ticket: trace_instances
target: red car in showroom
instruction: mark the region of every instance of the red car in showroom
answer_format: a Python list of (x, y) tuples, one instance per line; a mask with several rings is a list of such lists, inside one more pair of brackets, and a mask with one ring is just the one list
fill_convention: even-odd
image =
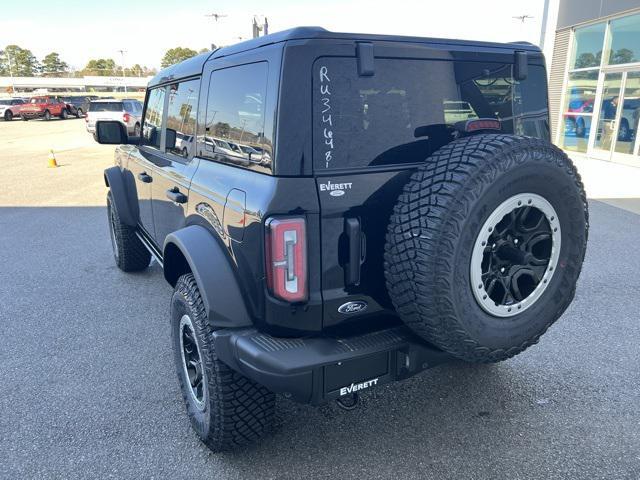
[(64, 119), (68, 118), (69, 114), (69, 111), (66, 103), (54, 96), (37, 96), (29, 99), (28, 103), (24, 104), (20, 111), (21, 118), (26, 121), (35, 118), (42, 118), (48, 121), (54, 116)]

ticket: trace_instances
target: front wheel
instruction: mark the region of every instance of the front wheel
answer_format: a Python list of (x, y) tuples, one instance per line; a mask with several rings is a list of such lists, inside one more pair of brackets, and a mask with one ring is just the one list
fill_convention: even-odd
[(76, 118), (81, 118), (83, 116), (83, 112), (81, 108), (78, 108), (76, 111)]
[(270, 430), (275, 412), (275, 395), (265, 388), (231, 369), (218, 358), (212, 339), (212, 331), (197, 284), (192, 274), (185, 274), (178, 279), (171, 302), (171, 334), (176, 368), (182, 395), (191, 424), (201, 440), (213, 451), (229, 450), (255, 441)]
[(137, 137), (139, 137), (141, 132), (141, 128), (139, 123), (136, 123), (134, 127), (134, 131), (133, 135)]
[(61, 112), (60, 117), (62, 120), (66, 120), (68, 117), (68, 111), (65, 109), (64, 108)]
[(136, 229), (122, 222), (118, 214), (111, 192), (109, 192), (107, 198), (107, 208), (109, 224), (109, 231), (114, 257), (116, 264), (121, 270), (126, 272), (141, 271), (148, 267), (152, 256), (135, 233)]
[(47, 121), (51, 120), (51, 113), (47, 110), (46, 110), (43, 117), (45, 121)]

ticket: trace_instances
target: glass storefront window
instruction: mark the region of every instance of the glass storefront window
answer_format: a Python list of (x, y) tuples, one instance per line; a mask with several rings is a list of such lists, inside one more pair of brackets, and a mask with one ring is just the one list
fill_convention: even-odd
[(564, 131), (561, 140), (561, 146), (565, 149), (585, 153), (587, 148), (598, 78), (598, 70), (588, 71), (570, 73), (569, 75), (563, 108)]
[(640, 72), (629, 72), (627, 76), (623, 97), (620, 103), (622, 107), (618, 129), (615, 149), (616, 153), (633, 154), (635, 144), (638, 134), (638, 129), (640, 122)]
[(635, 15), (610, 21), (611, 41), (611, 46), (608, 61), (610, 65), (614, 65), (638, 62), (640, 62), (640, 15)]
[(599, 118), (597, 123), (598, 127), (596, 133), (595, 143), (594, 148), (607, 151), (611, 149), (615, 136), (617, 128), (616, 121), (618, 111), (620, 104), (620, 97), (622, 82), (622, 73), (607, 73), (605, 76), (602, 94), (602, 103)]
[(599, 67), (601, 63), (602, 52), (604, 41), (604, 37), (606, 29), (606, 23), (600, 23), (595, 25), (579, 28), (575, 30), (574, 39), (573, 57), (570, 65), (571, 69), (576, 69), (594, 67)]

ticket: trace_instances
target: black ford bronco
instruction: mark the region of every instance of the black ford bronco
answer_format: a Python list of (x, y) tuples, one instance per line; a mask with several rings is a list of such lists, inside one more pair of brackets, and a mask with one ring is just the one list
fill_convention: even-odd
[(269, 429), (274, 413), (276, 392), (313, 405), (336, 399), (345, 407), (354, 404), (356, 392), (408, 377), (449, 359), (494, 363), (512, 357), (538, 341), (572, 301), (586, 248), (588, 224), (587, 202), (579, 176), (568, 157), (550, 143), (545, 63), (539, 48), (523, 43), (508, 44), (334, 33), (318, 28), (297, 28), (203, 54), (161, 71), (147, 86), (141, 137), (128, 137), (119, 122), (97, 122), (97, 141), (116, 145), (115, 166), (105, 171), (110, 232), (117, 266), (127, 272), (147, 269), (153, 256), (163, 267), (164, 277), (175, 288), (170, 307), (172, 340), (181, 390), (193, 428), (212, 450), (230, 448), (257, 439)]

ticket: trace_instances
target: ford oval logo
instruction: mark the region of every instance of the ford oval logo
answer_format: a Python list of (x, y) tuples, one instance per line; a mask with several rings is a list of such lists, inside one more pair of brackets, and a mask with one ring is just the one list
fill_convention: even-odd
[(363, 311), (367, 309), (368, 304), (363, 301), (352, 301), (342, 305), (338, 308), (338, 312), (345, 314), (349, 314), (358, 313)]
[(330, 195), (336, 197), (341, 196), (345, 194), (344, 190), (332, 190), (330, 193)]

